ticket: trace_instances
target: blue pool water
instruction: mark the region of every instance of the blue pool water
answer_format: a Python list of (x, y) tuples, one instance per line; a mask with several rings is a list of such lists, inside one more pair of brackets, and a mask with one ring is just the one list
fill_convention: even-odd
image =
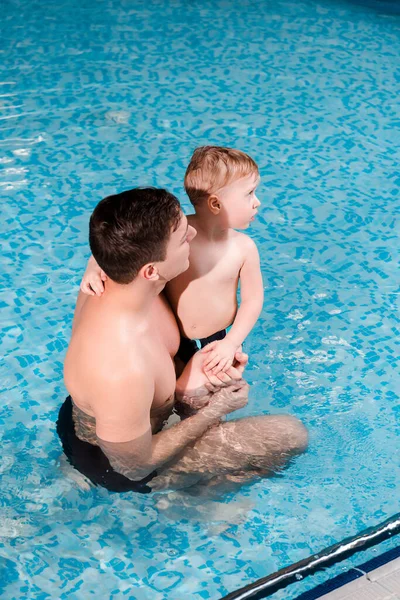
[[(0, 73), (1, 296), (1, 431), (0, 595), (5, 599), (87, 598), (101, 594), (101, 598), (148, 600), (216, 599), (232, 591), (399, 512), (399, 234), (399, 98), (400, 4), (338, 0), (154, 0), (69, 0), (65, 2), (7, 0), (2, 5)], [(184, 170), (195, 146), (210, 143), (234, 146), (250, 153), (260, 164), (262, 211), (250, 232), (260, 247), (265, 285), (265, 310), (246, 344), (252, 360), (247, 375), (251, 388), (250, 404), (241, 414), (290, 412), (303, 420), (310, 432), (310, 450), (281, 476), (255, 483), (223, 498), (197, 498), (188, 494), (118, 495), (91, 488), (62, 458), (55, 430), (56, 412), (65, 395), (62, 368), (78, 286), (88, 254), (87, 228), (90, 211), (103, 196), (137, 185), (161, 185), (176, 193), (189, 209), (182, 187)], [(288, 600), (322, 580), (395, 544), (395, 539), (321, 575), (309, 579), (273, 597)]]

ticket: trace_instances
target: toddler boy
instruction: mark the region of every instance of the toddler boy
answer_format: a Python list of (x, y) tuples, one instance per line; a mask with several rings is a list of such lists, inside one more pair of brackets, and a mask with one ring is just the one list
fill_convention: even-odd
[[(260, 202), (255, 193), (260, 179), (257, 165), (251, 157), (238, 150), (215, 146), (205, 146), (196, 149), (186, 171), (184, 185), (195, 212), (187, 217), (189, 225), (196, 229), (197, 234), (190, 243), (190, 267), (166, 285), (166, 294), (179, 323), (182, 337), (178, 355), (186, 364), (198, 349), (196, 340), (199, 340), (204, 356), (204, 370), (216, 374), (229, 368), (232, 364), (234, 356), (258, 319), (263, 303), (263, 284), (257, 247), (251, 238), (235, 229), (246, 229), (255, 218)], [(91, 257), (81, 284), (82, 292), (101, 295), (106, 276)], [(239, 281), (241, 301), (238, 308), (237, 293)]]

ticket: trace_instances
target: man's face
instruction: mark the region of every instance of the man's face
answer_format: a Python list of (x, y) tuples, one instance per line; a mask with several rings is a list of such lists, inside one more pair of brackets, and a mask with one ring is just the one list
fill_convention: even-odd
[(226, 225), (231, 228), (238, 229), (242, 229), (247, 228), (254, 219), (258, 211), (257, 210), (261, 204), (256, 195), (256, 189), (260, 180), (258, 174), (252, 174), (232, 182), (223, 188), (216, 194), (222, 206), (223, 213), (226, 219)]
[(197, 232), (193, 227), (189, 225), (186, 216), (182, 213), (180, 222), (176, 230), (171, 232), (170, 238), (167, 245), (167, 254), (166, 258), (163, 262), (158, 263), (160, 276), (168, 282), (189, 268), (189, 254), (190, 250), (189, 245), (190, 241), (194, 238)]

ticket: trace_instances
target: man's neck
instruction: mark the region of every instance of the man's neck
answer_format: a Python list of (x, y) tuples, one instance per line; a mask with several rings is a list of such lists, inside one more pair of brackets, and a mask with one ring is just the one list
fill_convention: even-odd
[(105, 283), (105, 290), (103, 294), (102, 299), (109, 304), (118, 305), (118, 307), (125, 307), (134, 312), (144, 314), (149, 312), (155, 299), (161, 292), (165, 286), (165, 282), (159, 280), (155, 282), (150, 282), (143, 279), (136, 279), (132, 282), (128, 284), (120, 284), (108, 279)]

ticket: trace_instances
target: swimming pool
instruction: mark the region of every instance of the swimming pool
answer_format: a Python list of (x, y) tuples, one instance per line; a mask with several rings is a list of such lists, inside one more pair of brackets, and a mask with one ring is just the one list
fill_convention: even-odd
[[(58, 4), (16, 0), (6, 2), (1, 26), (1, 176), (2, 205), (1, 330), (1, 455), (0, 591), (3, 598), (89, 598), (101, 589), (103, 598), (148, 600), (215, 599), (399, 512), (399, 385), (398, 252), (399, 176), (398, 171), (399, 23), (398, 4), (325, 0), (228, 2), (224, 0), (203, 1), (75, 0)], [(231, 145), (248, 152), (258, 161), (262, 176), (260, 217), (251, 230), (262, 255), (266, 305), (249, 340), (251, 399), (243, 414), (291, 412), (304, 421), (311, 435), (310, 449), (281, 476), (255, 483), (220, 499), (179, 494), (140, 496), (90, 488), (62, 459), (55, 428), (56, 412), (65, 395), (61, 374), (77, 289), (88, 253), (87, 228), (89, 213), (102, 196), (137, 185), (163, 185), (178, 195), (188, 207), (182, 188), (184, 170), (194, 147), (207, 143)], [(274, 595), (288, 600), (343, 568), (345, 564)], [(374, 550), (379, 553), (395, 544), (395, 539)], [(360, 563), (375, 553), (371, 550), (358, 559)]]

